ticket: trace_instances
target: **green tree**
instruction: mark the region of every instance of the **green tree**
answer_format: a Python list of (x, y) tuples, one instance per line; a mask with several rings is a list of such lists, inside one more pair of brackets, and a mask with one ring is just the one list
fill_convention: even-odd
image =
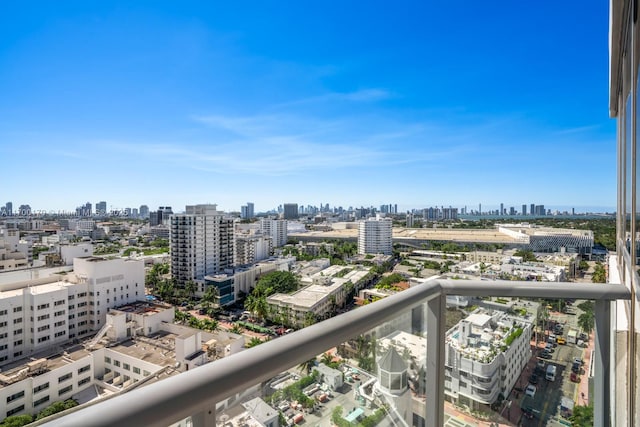
[(594, 268), (594, 272), (592, 276), (592, 282), (595, 283), (606, 283), (607, 275), (606, 270), (602, 264), (603, 263), (597, 262)]
[(515, 256), (523, 257), (522, 258), (524, 262), (538, 262), (537, 258), (533, 252), (534, 251), (528, 250), (519, 250), (514, 253), (514, 257)]
[(590, 334), (593, 329), (595, 325), (595, 320), (593, 312), (585, 312), (579, 315), (578, 321), (578, 325), (585, 333)]
[(78, 405), (78, 402), (72, 399), (68, 399), (68, 400), (56, 402), (49, 406), (43, 409), (36, 417), (36, 421), (44, 418), (54, 414), (74, 407)]
[(244, 332), (244, 327), (243, 329), (240, 325), (234, 324), (232, 328), (228, 330), (230, 331), (229, 332), (240, 335)]
[(33, 415), (23, 414), (25, 415), (18, 415), (10, 416), (6, 418), (0, 423), (0, 427), (19, 427), (27, 425), (33, 421)]
[(316, 357), (312, 357), (314, 358), (308, 360), (301, 363), (298, 367), (301, 371), (306, 373), (309, 374), (316, 365)]
[(245, 347), (248, 348), (254, 347), (263, 343), (263, 342), (260, 338), (254, 337), (252, 337), (248, 343), (246, 343)]
[(304, 322), (304, 327), (310, 326), (316, 323), (317, 321), (316, 315), (313, 312), (309, 311), (305, 313)]
[(195, 296), (195, 293), (197, 288), (196, 283), (192, 280), (188, 280), (185, 284), (185, 291), (187, 296), (191, 299)]
[(157, 292), (161, 300), (166, 301), (172, 299), (175, 291), (175, 287), (174, 283), (172, 279), (164, 279), (159, 281), (157, 285)]
[(593, 405), (586, 406), (580, 405), (573, 408), (573, 413), (570, 419), (574, 427), (590, 427), (594, 425), (593, 410)]

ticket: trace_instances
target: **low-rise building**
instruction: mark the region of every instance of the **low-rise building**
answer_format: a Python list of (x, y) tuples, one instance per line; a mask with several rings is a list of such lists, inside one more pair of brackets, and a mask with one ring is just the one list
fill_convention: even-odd
[(535, 317), (528, 313), (523, 316), (509, 314), (503, 311), (478, 308), (446, 333), (445, 366), (445, 398), (454, 403), (466, 406), (474, 410), (480, 410), (498, 400), (500, 396), (508, 396), (527, 362), (531, 358), (530, 339)]

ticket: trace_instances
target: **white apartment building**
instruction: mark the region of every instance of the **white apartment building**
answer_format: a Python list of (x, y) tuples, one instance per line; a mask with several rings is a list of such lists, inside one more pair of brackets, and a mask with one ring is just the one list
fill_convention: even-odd
[(217, 274), (233, 266), (234, 256), (234, 219), (224, 217), (224, 213), (216, 210), (216, 205), (197, 205), (193, 206), (186, 206), (186, 213), (171, 215), (171, 235), (170, 242), (172, 275), (179, 286), (190, 280), (203, 280), (205, 276)]
[(84, 338), (104, 325), (108, 309), (130, 303), (144, 298), (144, 263), (138, 260), (110, 259), (95, 257), (75, 258), (73, 273), (68, 273), (61, 281), (33, 286), (26, 282), (25, 287), (0, 292), (0, 366), (24, 357), (28, 357), (71, 340)]
[(273, 245), (273, 241), (271, 235), (264, 235), (261, 233), (242, 233), (244, 234), (236, 233), (235, 238), (234, 263), (236, 266), (252, 264), (265, 259), (269, 257), (271, 253)]
[(287, 230), (287, 220), (273, 219), (269, 218), (265, 219), (264, 218), (260, 220), (260, 227), (264, 234), (272, 237), (272, 243), (274, 248), (279, 247), (286, 245), (288, 237)]
[(147, 302), (137, 302), (109, 312), (106, 321), (106, 327), (93, 339), (83, 345), (69, 345), (57, 353), (33, 360), (25, 359), (5, 367), (0, 375), (0, 418), (26, 413), (35, 414), (56, 401), (60, 401), (74, 397), (82, 403), (108, 395), (124, 393), (142, 381), (149, 383), (195, 368), (216, 359), (241, 351), (244, 346), (244, 337), (223, 331), (213, 334), (173, 324), (174, 308)]
[(378, 216), (374, 219), (369, 219), (359, 222), (358, 243), (358, 254), (380, 254), (391, 255), (393, 250), (392, 241), (392, 220)]
[(524, 317), (510, 315), (503, 311), (478, 309), (447, 332), (445, 355), (445, 398), (454, 403), (467, 406), (473, 410), (479, 410), (495, 402), (500, 394), (508, 396), (531, 355), (530, 342), (532, 328), (535, 317), (531, 314)]

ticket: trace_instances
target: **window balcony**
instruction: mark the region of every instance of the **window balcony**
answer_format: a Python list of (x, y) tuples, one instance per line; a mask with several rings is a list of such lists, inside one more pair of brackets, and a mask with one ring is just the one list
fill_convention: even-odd
[[(287, 372), (300, 374), (299, 365), (332, 349), (348, 361), (348, 368), (343, 370), (345, 382), (350, 390), (339, 398), (353, 401), (343, 405), (343, 417), (349, 417), (353, 408), (361, 408), (365, 417), (379, 408), (394, 426), (413, 425), (417, 415), (425, 426), (440, 426), (445, 424), (445, 395), (458, 395), (447, 390), (452, 384), (449, 376), (445, 387), (446, 324), (446, 295), (483, 296), (501, 296), (531, 298), (571, 298), (595, 300), (594, 380), (593, 385), (594, 425), (610, 425), (611, 410), (616, 405), (610, 351), (614, 338), (612, 330), (616, 300), (630, 300), (630, 291), (622, 284), (549, 283), (460, 280), (436, 280), (427, 284), (414, 287), (384, 299), (262, 344), (256, 347), (94, 404), (72, 409), (70, 413), (45, 423), (52, 426), (102, 426), (125, 425), (167, 426), (189, 418), (192, 426), (216, 426), (216, 422), (228, 421), (227, 409), (241, 400), (240, 396), (257, 392), (264, 397), (263, 391), (273, 385), (273, 379)], [(311, 414), (307, 410), (302, 416), (310, 418), (309, 423), (320, 423), (313, 417), (320, 416), (330, 422), (332, 414), (328, 402)], [(491, 397), (505, 390), (487, 390)], [(393, 390), (384, 389), (385, 382), (395, 385)], [(277, 408), (278, 402), (272, 402), (270, 406)], [(476, 400), (483, 401), (485, 394)]]

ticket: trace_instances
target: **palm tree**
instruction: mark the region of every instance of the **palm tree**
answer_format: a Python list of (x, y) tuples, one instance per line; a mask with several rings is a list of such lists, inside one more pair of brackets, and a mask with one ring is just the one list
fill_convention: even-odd
[(252, 337), (251, 340), (244, 346), (247, 348), (255, 347), (256, 346), (263, 343), (263, 341), (256, 337)]
[(185, 291), (188, 297), (191, 299), (195, 296), (196, 288), (196, 283), (192, 280), (190, 280), (185, 283)]
[(161, 300), (165, 301), (169, 299), (173, 296), (175, 288), (173, 280), (169, 279), (165, 279), (158, 282), (157, 289), (158, 293)]
[(328, 366), (329, 364), (333, 362), (333, 357), (330, 353), (326, 352), (325, 354), (324, 352), (321, 358), (321, 363), (322, 363)]
[(593, 329), (595, 325), (595, 321), (593, 312), (584, 312), (579, 316), (578, 320), (578, 324), (585, 333), (590, 334)]
[(312, 369), (316, 366), (316, 357), (313, 357), (313, 358), (303, 362), (297, 367), (301, 370), (299, 371), (305, 372), (308, 374), (310, 373)]
[(234, 325), (229, 331), (229, 332), (240, 335), (244, 332), (244, 327), (243, 329), (240, 325), (234, 324)]
[(205, 319), (201, 321), (201, 328), (206, 331), (213, 332), (219, 329), (219, 324), (217, 320), (213, 319)]

